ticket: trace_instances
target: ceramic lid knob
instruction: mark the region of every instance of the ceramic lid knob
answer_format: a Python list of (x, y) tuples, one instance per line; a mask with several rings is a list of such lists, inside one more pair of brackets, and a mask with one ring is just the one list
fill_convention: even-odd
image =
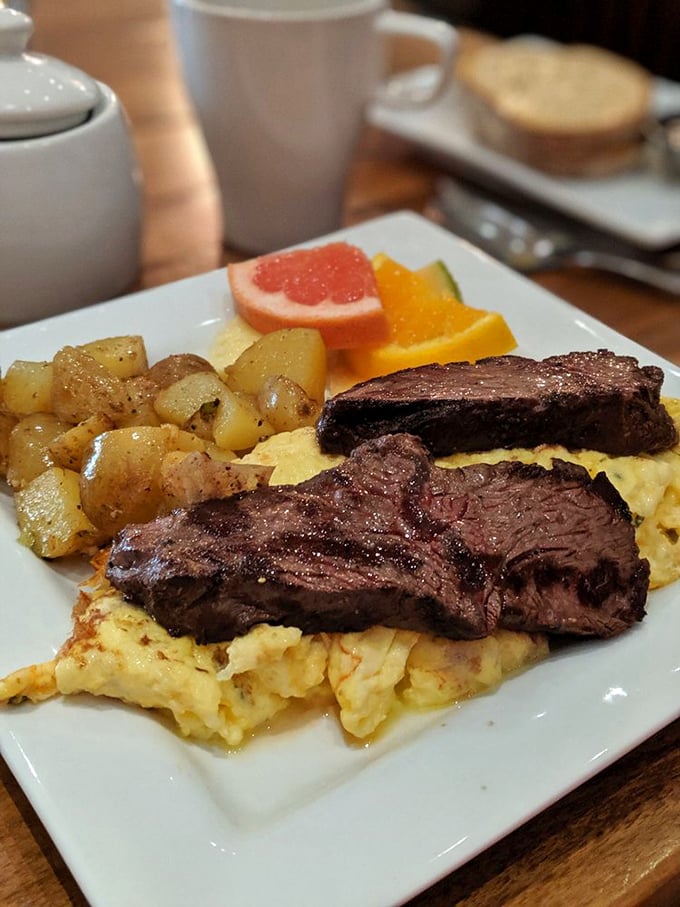
[(0, 139), (18, 139), (36, 137), (69, 129), (83, 122), (100, 99), (97, 82), (81, 71), (56, 59), (27, 51), (26, 47), (33, 31), (33, 23), (30, 17), (14, 9), (0, 7)]

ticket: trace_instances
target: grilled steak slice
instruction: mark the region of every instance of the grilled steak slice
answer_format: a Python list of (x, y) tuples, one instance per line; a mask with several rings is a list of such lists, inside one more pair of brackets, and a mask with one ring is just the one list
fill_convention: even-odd
[(317, 426), (317, 438), (324, 452), (347, 453), (366, 439), (398, 431), (418, 435), (437, 457), (459, 451), (536, 446), (543, 443), (560, 444), (572, 449), (589, 448), (617, 455), (630, 455), (667, 449), (679, 441), (674, 424), (659, 398), (664, 373), (655, 366), (640, 367), (635, 359), (602, 350), (595, 352), (575, 352), (540, 360), (512, 356), (492, 357), (470, 364), (429, 365), (405, 370), (364, 382), (327, 401)]
[(464, 639), (486, 636), (496, 626), (602, 636), (614, 635), (643, 617), (648, 583), (648, 563), (639, 558), (628, 508), (603, 474), (593, 481), (582, 467), (557, 461), (553, 470), (512, 462), (449, 470), (435, 466), (419, 439), (401, 433), (363, 443), (346, 461), (297, 486), (267, 487), (224, 500), (206, 502), (145, 524), (126, 527), (114, 540), (107, 567), (108, 579), (174, 635), (190, 634), (200, 642), (227, 640), (262, 622), (300, 627), (305, 633), (359, 631), (378, 624)]

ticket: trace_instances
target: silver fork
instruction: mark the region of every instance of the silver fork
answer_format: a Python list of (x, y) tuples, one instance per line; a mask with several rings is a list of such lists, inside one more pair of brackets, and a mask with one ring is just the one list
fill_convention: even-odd
[(532, 212), (530, 218), (480, 194), (458, 181), (446, 177), (439, 181), (434, 198), (428, 207), (427, 215), (514, 269), (526, 274), (557, 267), (594, 268), (617, 274), (676, 295), (680, 296), (680, 250), (661, 253), (647, 253), (603, 237), (589, 237), (586, 246), (577, 228), (565, 229), (554, 224), (560, 220)]

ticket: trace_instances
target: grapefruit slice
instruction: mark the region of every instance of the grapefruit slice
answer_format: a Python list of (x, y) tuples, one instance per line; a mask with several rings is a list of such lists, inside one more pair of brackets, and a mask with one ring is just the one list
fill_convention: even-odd
[(228, 265), (227, 271), (237, 313), (252, 327), (263, 334), (283, 328), (301, 327), (318, 328), (328, 349), (344, 349), (380, 343), (388, 338), (388, 324), (382, 306), (372, 263), (361, 249), (344, 242), (337, 242), (318, 247), (265, 255), (240, 263)]

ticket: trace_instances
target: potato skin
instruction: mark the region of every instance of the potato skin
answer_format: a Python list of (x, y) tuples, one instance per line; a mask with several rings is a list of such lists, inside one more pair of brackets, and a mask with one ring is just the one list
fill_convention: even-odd
[(81, 348), (68, 346), (61, 349), (54, 357), (51, 396), (51, 410), (62, 420), (74, 424), (84, 421), (95, 414), (104, 414), (115, 422), (126, 410), (127, 398), (124, 381), (117, 376)]
[(160, 390), (191, 374), (198, 372), (214, 372), (215, 370), (209, 361), (202, 357), (195, 354), (187, 353), (183, 354), (172, 354), (160, 360), (150, 367), (146, 376), (156, 389)]
[(83, 510), (90, 521), (99, 529), (111, 536), (128, 524), (149, 521), (162, 512), (163, 492), (161, 486), (161, 468), (164, 457), (172, 450), (203, 450), (204, 442), (172, 425), (158, 426), (139, 426), (116, 429), (99, 434), (93, 441), (80, 473), (80, 492)]
[(94, 438), (89, 455), (83, 464), (80, 477), (80, 487), (83, 509), (85, 513), (95, 526), (112, 535), (128, 523), (148, 521), (156, 515), (161, 498), (159, 482), (160, 465), (165, 451), (165, 444), (158, 429), (146, 427), (120, 429), (103, 433)]
[(282, 375), (276, 375), (267, 379), (258, 392), (257, 399), (259, 409), (277, 433), (292, 431), (303, 426), (313, 426), (319, 418), (321, 411), (321, 405), (307, 394), (299, 384)]

